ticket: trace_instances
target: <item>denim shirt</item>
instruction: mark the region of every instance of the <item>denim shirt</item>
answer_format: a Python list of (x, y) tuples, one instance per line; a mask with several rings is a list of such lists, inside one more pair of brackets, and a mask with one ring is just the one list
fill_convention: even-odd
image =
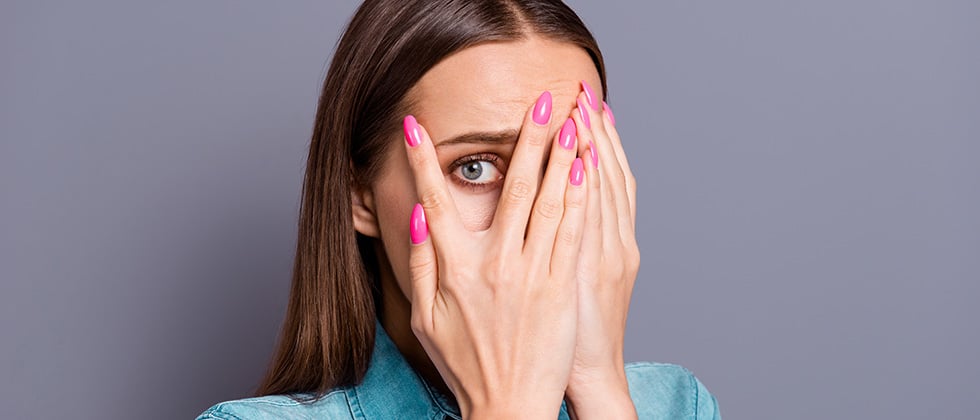
[[(360, 385), (334, 389), (313, 403), (301, 403), (286, 395), (274, 395), (229, 401), (216, 404), (202, 413), (196, 420), (218, 419), (233, 420), (287, 419), (353, 419), (364, 420), (387, 419), (461, 419), (459, 408), (449, 399), (423, 380), (406, 361), (381, 326), (377, 324), (375, 345), (367, 373)], [(643, 362), (626, 364), (625, 368), (631, 397), (640, 419), (683, 419), (720, 420), (717, 401), (691, 372), (677, 365)], [(559, 419), (569, 419), (564, 401), (559, 412)]]

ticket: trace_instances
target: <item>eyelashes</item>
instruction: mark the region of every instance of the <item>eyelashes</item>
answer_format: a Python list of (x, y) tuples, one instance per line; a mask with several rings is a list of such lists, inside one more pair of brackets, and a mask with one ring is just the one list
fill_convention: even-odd
[[(448, 169), (452, 182), (474, 193), (480, 193), (490, 191), (501, 187), (504, 180), (503, 172), (500, 168), (503, 164), (502, 160), (498, 155), (491, 153), (480, 153), (462, 157), (454, 161), (450, 164)], [(489, 180), (478, 182), (469, 179), (464, 175), (476, 175), (478, 178), (489, 177)], [(472, 165), (476, 163), (486, 163), (482, 165)]]

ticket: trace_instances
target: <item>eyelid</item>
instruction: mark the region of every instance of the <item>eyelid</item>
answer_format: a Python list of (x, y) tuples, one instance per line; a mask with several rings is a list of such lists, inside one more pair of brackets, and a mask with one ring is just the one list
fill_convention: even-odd
[[(475, 192), (482, 192), (494, 189), (502, 185), (504, 179), (503, 175), (506, 169), (506, 165), (502, 168), (498, 166), (503, 160), (498, 154), (484, 152), (467, 155), (455, 160), (449, 164), (448, 170), (448, 174), (452, 177), (452, 181), (461, 187), (469, 189)], [(491, 163), (497, 171), (501, 173), (501, 178), (493, 182), (483, 183), (476, 183), (466, 180), (460, 178), (455, 175), (456, 170), (463, 165), (475, 161), (486, 161)]]
[(448, 167), (450, 172), (464, 164), (476, 161), (488, 161), (496, 165), (498, 163), (502, 160), (498, 155), (492, 153), (482, 152), (464, 156), (457, 159), (450, 163)]

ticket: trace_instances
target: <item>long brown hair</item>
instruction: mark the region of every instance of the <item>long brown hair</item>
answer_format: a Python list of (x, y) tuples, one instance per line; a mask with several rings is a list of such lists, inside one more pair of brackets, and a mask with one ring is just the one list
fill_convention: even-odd
[(429, 69), (454, 52), (484, 42), (518, 40), (532, 34), (581, 46), (592, 56), (606, 92), (605, 68), (598, 44), (578, 16), (559, 0), (367, 0), (359, 7), (338, 44), (319, 99), (303, 187), (295, 263), (288, 308), (276, 353), (256, 395), (289, 394), (312, 394), (315, 399), (333, 388), (358, 384), (367, 371), (374, 344), (376, 308), (379, 304), (378, 263), (374, 248), (374, 239), (358, 234), (353, 227), (351, 193), (355, 185), (369, 185), (379, 170), (379, 165), (407, 107), (405, 95)]

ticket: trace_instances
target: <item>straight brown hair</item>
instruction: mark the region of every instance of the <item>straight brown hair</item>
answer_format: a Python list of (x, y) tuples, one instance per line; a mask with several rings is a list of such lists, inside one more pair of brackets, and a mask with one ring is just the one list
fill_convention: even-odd
[(478, 43), (519, 40), (534, 35), (580, 46), (592, 56), (606, 92), (605, 66), (598, 45), (579, 17), (560, 0), (367, 0), (359, 7), (339, 41), (319, 99), (306, 168), (298, 225), (297, 247), (288, 307), (275, 355), (255, 395), (308, 394), (297, 398), (306, 400), (318, 398), (333, 388), (359, 384), (366, 374), (373, 348), (380, 289), (374, 239), (358, 234), (353, 226), (351, 192), (356, 185), (370, 185), (407, 109), (405, 95), (426, 72), (449, 55)]

